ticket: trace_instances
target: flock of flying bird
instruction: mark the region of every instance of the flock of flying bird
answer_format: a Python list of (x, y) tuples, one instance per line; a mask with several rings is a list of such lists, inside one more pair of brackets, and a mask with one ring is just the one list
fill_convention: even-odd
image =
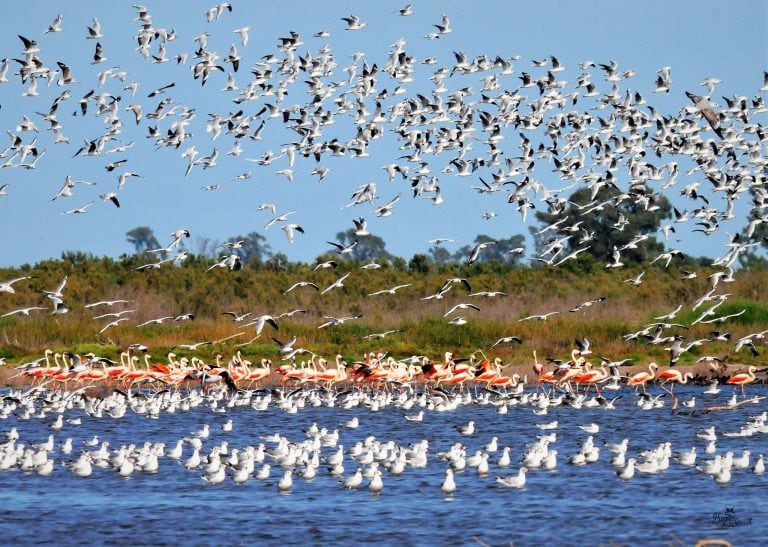
[[(226, 54), (209, 47), (209, 38), (219, 33), (237, 6), (224, 1), (204, 13), (205, 31), (192, 39), (156, 24), (147, 6), (136, 6), (135, 52), (149, 64), (189, 65), (188, 77), (140, 94), (141, 80), (119, 67), (105, 68), (104, 30), (96, 16), (83, 37), (94, 42), (94, 54), (87, 64), (54, 60), (54, 45), (45, 50), (42, 38), (62, 32), (75, 33), (60, 14), (41, 35), (20, 35), (21, 53), (0, 65), (0, 93), (19, 101), (14, 84), (23, 86), (21, 102), (49, 96), (54, 89), (63, 89), (43, 112), (24, 117), (9, 134), (11, 144), (0, 153), (3, 168), (32, 171), (44, 160), (48, 146), (73, 147), (73, 156), (106, 162), (104, 169), (116, 178), (116, 188), (98, 197), (120, 209), (129, 180), (145, 176), (128, 168), (134, 143), (122, 140), (129, 124), (144, 128), (156, 148), (179, 152), (186, 161), (183, 176), (216, 168), (225, 157), (234, 163), (270, 131), (291, 134), (283, 149), (243, 160), (290, 180), (306, 173), (320, 181), (335, 175), (324, 163), (330, 157), (367, 158), (376, 140), (397, 139), (396, 159), (382, 167), (390, 182), (404, 187), (383, 197), (375, 181), (354, 187), (341, 209), (369, 209), (379, 218), (390, 217), (405, 194), (439, 205), (465, 180), (472, 182), (469, 188), (513, 207), (524, 223), (530, 210), (542, 210), (558, 219), (535, 232), (544, 243), (534, 260), (554, 268), (588, 250), (595, 236), (565, 212), (617, 214), (616, 234), (631, 226), (627, 204), (645, 213), (659, 210), (664, 193), (677, 191), (678, 178), (692, 180), (678, 192), (692, 204), (659, 230), (665, 241), (679, 223), (694, 222), (707, 237), (738, 216), (734, 206), (744, 194), (753, 199), (744, 233), (731, 237), (722, 254), (712, 261), (711, 289), (691, 306), (704, 309), (695, 323), (722, 323), (743, 313), (716, 314), (730, 294), (717, 292), (719, 284), (732, 281), (739, 259), (762, 243), (760, 225), (768, 221), (766, 132), (758, 118), (767, 111), (761, 93), (768, 91), (768, 71), (755, 96), (722, 97), (726, 105), (715, 104), (716, 77), (703, 80), (706, 96), (685, 92), (690, 101), (673, 114), (659, 112), (644, 95), (629, 86), (638, 75), (614, 61), (580, 63), (576, 82), (563, 79), (566, 68), (555, 55), (529, 62), (518, 56), (482, 55), (472, 58), (456, 49), (453, 62), (441, 65), (437, 58), (418, 59), (408, 52), (406, 39), (395, 40), (386, 59), (376, 62), (359, 51), (342, 71), (330, 45), (305, 51), (303, 37), (292, 31), (278, 39), (276, 49), (259, 56), (248, 50), (250, 26), (225, 30), (236, 36)], [(233, 112), (209, 114), (201, 132), (196, 106), (175, 101), (172, 92), (186, 85), (219, 86), (226, 76), (222, 96), (229, 97)], [(666, 334), (684, 304), (627, 338), (670, 344), (671, 366), (685, 350), (710, 340), (729, 340), (729, 334), (714, 330), (707, 339), (683, 344), (683, 336)], [(170, 245), (148, 251), (163, 258), (140, 266), (140, 271), (180, 265), (190, 254), (182, 245), (190, 230), (174, 231)], [(74, 115), (101, 125), (104, 131), (77, 147), (69, 142), (64, 106), (75, 96)], [(263, 230), (279, 224), (289, 242), (307, 232), (291, 211), (281, 212), (275, 203), (262, 203), (256, 210), (272, 212)], [(354, 216), (354, 242), (327, 242), (342, 260), (370, 233), (366, 218)], [(228, 241), (223, 246), (228, 252), (208, 269), (236, 270), (243, 266), (238, 250), (244, 241)], [(605, 268), (622, 268), (622, 252), (634, 249), (655, 234), (637, 233), (628, 243), (614, 246)], [(296, 281), (285, 293), (305, 287), (323, 294), (341, 288), (352, 272), (346, 272), (325, 288), (309, 280)], [(133, 309), (95, 315), (102, 320), (99, 335), (128, 321)], [(71, 199), (78, 188), (95, 184), (69, 175), (51, 201)], [(58, 287), (45, 293), (56, 315), (70, 310), (64, 300), (66, 275)], [(455, 36), (449, 17), (444, 14), (424, 38), (431, 40)], [(653, 93), (675, 93), (671, 67), (658, 70)], [(267, 324), (277, 329), (279, 314), (262, 314), (249, 317), (258, 337)], [(663, 252), (649, 262), (666, 267), (685, 254), (680, 248)], [(735, 348), (757, 352), (755, 342), (764, 339), (765, 330), (739, 339)], [(364, 32), (369, 23), (354, 15), (342, 18), (345, 31)], [(454, 278), (424, 300), (442, 299), (458, 282), (470, 288), (467, 278)], [(136, 326), (194, 319), (194, 312), (148, 319)], [(571, 203), (564, 192), (577, 188), (589, 188), (591, 198), (583, 203)], [(465, 262), (471, 267), (495, 241), (476, 244)], [(361, 317), (324, 317), (318, 328), (329, 328)], [(457, 302), (444, 316), (481, 307), (471, 302)], [(48, 308), (32, 306), (4, 312), (3, 317), (28, 314)], [(410, 283), (369, 292), (372, 297), (407, 289)], [(0, 292), (14, 292), (13, 285), (29, 276), (0, 283)], [(542, 167), (553, 168), (558, 187), (543, 178)], [(61, 214), (84, 214), (95, 202), (91, 201)], [(519, 319), (544, 321), (558, 310)], [(92, 307), (128, 303), (115, 299), (86, 305)], [(502, 292), (478, 291), (469, 296), (505, 296)], [(578, 305), (573, 312), (602, 302), (602, 297)], [(448, 320), (459, 327), (469, 320), (457, 314)], [(238, 323), (251, 315), (225, 311)], [(414, 13), (410, 4), (396, 13), (403, 18)], [(430, 70), (429, 84), (416, 79), (423, 70)], [(331, 38), (330, 30), (320, 30), (313, 38)], [(255, 176), (249, 169), (236, 178), (244, 181)], [(643, 272), (625, 282), (641, 285)], [(309, 96), (303, 104), (294, 102), (301, 92)], [(518, 341), (511, 335), (493, 345)], [(653, 163), (653, 157), (669, 160), (662, 164)], [(336, 266), (332, 260), (315, 268)], [(371, 337), (396, 333), (394, 328)], [(380, 267), (374, 260), (362, 268)], [(722, 209), (713, 201), (722, 195)]]

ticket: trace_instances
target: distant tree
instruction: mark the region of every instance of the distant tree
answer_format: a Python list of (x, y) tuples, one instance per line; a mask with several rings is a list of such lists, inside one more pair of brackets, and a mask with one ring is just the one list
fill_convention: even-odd
[(405, 259), (398, 256), (391, 259), (391, 264), (394, 269), (398, 271), (405, 272), (407, 271), (407, 263)]
[(289, 265), (288, 257), (283, 253), (275, 253), (268, 258), (265, 262), (264, 265), (267, 270), (274, 271), (283, 271), (287, 269)]
[(424, 254), (415, 254), (411, 259), (408, 264), (409, 270), (415, 273), (424, 274), (429, 273), (431, 266), (429, 257)]
[(149, 227), (141, 226), (126, 232), (127, 241), (133, 245), (137, 254), (153, 249), (159, 248), (160, 245), (153, 232)]
[(94, 255), (80, 251), (66, 251), (62, 252), (61, 259), (64, 261), (69, 262), (73, 266), (97, 260)]
[(446, 264), (452, 260), (451, 254), (448, 250), (443, 247), (438, 246), (434, 246), (429, 249), (429, 255), (431, 259), (435, 264), (440, 265)]
[(740, 269), (747, 270), (755, 270), (759, 271), (768, 269), (768, 261), (765, 257), (760, 256), (753, 252), (745, 252), (738, 256), (739, 265)]
[(209, 258), (215, 258), (218, 256), (218, 252), (216, 243), (211, 239), (207, 237), (196, 237), (196, 254)]
[(346, 246), (350, 245), (357, 239), (357, 244), (350, 253), (343, 256), (356, 260), (365, 261), (376, 260), (391, 259), (392, 255), (386, 251), (386, 243), (381, 237), (373, 235), (361, 236), (355, 235), (355, 230), (351, 228), (345, 231), (337, 233), (336, 236), (337, 243)]
[(227, 240), (231, 242), (237, 242), (242, 241), (241, 247), (231, 250), (223, 246), (224, 252), (230, 253), (234, 252), (240, 256), (242, 262), (252, 267), (259, 265), (269, 258), (271, 253), (269, 244), (266, 242), (266, 238), (257, 232), (251, 232), (245, 236), (238, 235)]
[(598, 262), (610, 263), (614, 246), (620, 248), (640, 238), (636, 243), (621, 251), (621, 263), (628, 264), (644, 262), (646, 258), (663, 251), (664, 245), (655, 238), (654, 234), (659, 230), (662, 220), (672, 216), (672, 207), (667, 198), (653, 192), (644, 185), (635, 185), (625, 194), (615, 186), (606, 184), (596, 192), (589, 188), (582, 188), (576, 191), (565, 201), (547, 211), (537, 211), (535, 217), (543, 226), (539, 228), (531, 228), (538, 255), (552, 242), (562, 239), (563, 250), (559, 256), (563, 257), (578, 249), (586, 247), (585, 253), (591, 254)]
[(481, 234), (474, 239), (474, 244), (461, 247), (453, 256), (453, 259), (458, 262), (466, 262), (476, 245), (482, 243), (494, 241), (495, 243), (484, 248), (478, 258), (477, 262), (487, 262), (496, 261), (502, 264), (516, 264), (520, 256), (518, 253), (511, 253), (510, 251), (520, 248), (524, 248), (525, 244), (525, 237), (519, 234), (503, 239), (495, 239), (487, 235)]

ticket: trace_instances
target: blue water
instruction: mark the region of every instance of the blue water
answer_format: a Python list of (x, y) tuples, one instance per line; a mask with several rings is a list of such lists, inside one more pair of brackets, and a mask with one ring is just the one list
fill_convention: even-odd
[[(768, 409), (765, 399), (733, 410), (688, 416), (672, 415), (668, 406), (648, 411), (636, 407), (632, 391), (623, 391), (615, 409), (551, 407), (546, 416), (534, 416), (532, 406), (510, 406), (508, 414), (499, 414), (495, 405), (469, 404), (447, 412), (426, 411), (423, 422), (408, 422), (403, 415), (417, 413), (390, 405), (375, 412), (361, 406), (351, 409), (306, 406), (293, 415), (272, 405), (263, 412), (247, 406), (213, 410), (203, 405), (152, 419), (130, 411), (122, 418), (92, 418), (80, 409), (65, 411), (65, 419), (81, 417), (81, 425), (65, 425), (61, 431), (50, 431), (55, 414), (21, 420), (15, 413), (0, 422), (0, 437), (16, 426), (21, 444), (41, 443), (54, 433), (56, 445), (71, 436), (76, 449), (68, 456), (55, 449), (56, 468), (50, 477), (18, 470), (0, 471), (0, 535), (3, 544), (186, 544), (357, 545), (365, 542), (393, 545), (585, 545), (608, 544), (648, 545), (691, 544), (702, 538), (725, 538), (737, 545), (765, 545), (768, 477), (755, 475), (750, 470), (758, 454), (768, 455), (768, 434), (728, 438), (721, 433), (738, 430), (750, 418)], [(162, 456), (157, 474), (135, 473), (122, 479), (113, 468), (95, 468), (91, 477), (79, 478), (60, 463), (74, 460), (85, 441), (96, 435), (115, 449), (121, 445), (163, 442), (169, 447), (209, 423), (211, 434), (204, 442), (202, 454), (226, 439), (229, 449), (261, 444), (275, 446), (261, 438), (278, 432), (297, 443), (307, 439), (305, 431), (313, 422), (330, 430), (338, 427), (345, 450), (369, 436), (403, 445), (429, 440), (428, 466), (407, 469), (400, 477), (384, 473), (384, 489), (379, 496), (369, 493), (366, 479), (359, 491), (346, 490), (321, 464), (317, 477), (308, 482), (295, 475), (291, 492), (279, 493), (276, 484), (283, 472), (273, 461), (271, 477), (263, 482), (253, 478), (240, 485), (230, 479), (214, 486), (202, 480), (203, 469), (189, 470), (174, 460)], [(627, 458), (669, 440), (673, 451), (699, 447), (697, 462), (714, 457), (703, 453), (705, 442), (694, 436), (701, 428), (717, 425), (717, 453), (752, 451), (750, 469), (734, 469), (731, 482), (720, 486), (710, 476), (672, 460), (667, 471), (652, 475), (638, 473), (626, 483), (617, 477), (608, 451), (602, 448), (599, 461), (582, 467), (567, 464), (587, 436), (578, 426), (593, 422), (600, 425), (595, 444), (630, 438)], [(525, 447), (543, 433), (534, 424), (558, 420), (557, 440), (549, 446), (559, 451), (556, 470), (530, 469), (525, 489), (509, 489), (495, 482), (496, 476), (517, 473)], [(447, 499), (439, 490), (448, 464), (436, 456), (460, 441), (470, 456), (497, 435), (500, 451), (490, 456), (490, 474), (480, 478), (470, 466), (455, 475), (457, 491)], [(701, 395), (702, 387), (679, 388), (681, 401), (695, 394), (698, 406), (725, 403), (732, 395), (728, 389), (715, 396)], [(723, 529), (712, 515), (734, 507), (740, 526)], [(503, 469), (495, 465), (503, 446), (511, 446), (512, 465)], [(454, 427), (475, 420), (478, 429), (473, 436), (461, 436)], [(346, 455), (344, 478), (352, 474), (358, 465)], [(338, 424), (357, 416), (361, 426), (351, 430)], [(233, 432), (224, 433), (219, 427), (228, 419), (233, 420)], [(751, 386), (750, 393), (767, 395), (765, 387)], [(337, 452), (336, 446), (321, 449), (325, 457)], [(182, 462), (192, 453), (185, 445)]]

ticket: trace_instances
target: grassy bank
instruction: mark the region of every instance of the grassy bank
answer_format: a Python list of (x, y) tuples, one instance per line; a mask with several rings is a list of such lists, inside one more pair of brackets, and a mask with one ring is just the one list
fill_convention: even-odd
[[(714, 302), (708, 302), (693, 311), (694, 302), (711, 288), (708, 269), (698, 269), (696, 279), (684, 279), (681, 269), (646, 267), (642, 284), (635, 286), (625, 282), (643, 270), (626, 268), (607, 270), (599, 263), (576, 269), (466, 267), (453, 265), (420, 273), (389, 265), (376, 269), (360, 269), (361, 264), (341, 261), (337, 268), (313, 271), (313, 265), (298, 264), (275, 272), (267, 268), (206, 272), (207, 261), (191, 260), (179, 268), (170, 266), (147, 272), (136, 271), (134, 261), (88, 258), (77, 260), (47, 261), (31, 267), (0, 270), (0, 280), (27, 275), (35, 277), (15, 283), (16, 293), (0, 293), (0, 314), (28, 306), (47, 307), (27, 315), (0, 318), (0, 355), (14, 362), (41, 355), (46, 348), (114, 356), (131, 343), (144, 343), (159, 357), (177, 345), (235, 337), (221, 344), (200, 346), (195, 353), (203, 356), (239, 349), (251, 357), (278, 355), (272, 336), (285, 340), (297, 335), (297, 345), (327, 356), (338, 352), (355, 359), (370, 351), (388, 351), (397, 356), (414, 354), (439, 355), (448, 350), (462, 356), (480, 349), (511, 362), (529, 362), (534, 349), (540, 356), (567, 357), (577, 338), (589, 338), (594, 353), (614, 358), (667, 361), (666, 344), (649, 346), (643, 338), (628, 342), (622, 337), (640, 329), (682, 305), (680, 312), (670, 321), (690, 327), (667, 329), (666, 334), (682, 333), (688, 342), (705, 338), (714, 330), (731, 332), (731, 342), (708, 341), (683, 354), (681, 363), (691, 362), (703, 355), (732, 355), (737, 338), (768, 327), (768, 305), (762, 287), (768, 286), (768, 272), (741, 271), (733, 282), (718, 286), (715, 293), (731, 295), (709, 318), (741, 313), (723, 324), (691, 324)], [(298, 309), (306, 311), (278, 319), (279, 331), (267, 325), (260, 337), (245, 346), (237, 346), (255, 337), (255, 327), (233, 322), (223, 311), (275, 315)], [(64, 275), (69, 275), (63, 298), (71, 311), (62, 315), (50, 315), (50, 302), (41, 291), (55, 288)], [(503, 291), (507, 296), (471, 296), (464, 284), (456, 283), (441, 299), (421, 300), (438, 292), (449, 277), (467, 278), (472, 291)], [(295, 281), (309, 280), (322, 289), (344, 274), (349, 273), (343, 287), (324, 294), (308, 286), (283, 294)], [(122, 310), (137, 310), (122, 316), (129, 319), (98, 333), (113, 317), (94, 319), (98, 315)], [(358, 316), (362, 317), (341, 325), (318, 329), (325, 316)], [(194, 313), (194, 321), (172, 321), (139, 327), (145, 320)], [(488, 351), (497, 338), (518, 335), (524, 344), (502, 344)], [(89, 303), (122, 298), (131, 302), (112, 306), (84, 307)], [(457, 303), (472, 303), (481, 309), (462, 309), (444, 318), (444, 314)], [(403, 284), (411, 284), (392, 294), (369, 296), (372, 292)], [(732, 359), (747, 363), (757, 360), (744, 349)], [(544, 321), (519, 319), (552, 311), (559, 312)], [(468, 323), (456, 327), (447, 321), (460, 314)], [(381, 340), (363, 337), (390, 330), (397, 330)], [(580, 303), (605, 298), (573, 312)]]

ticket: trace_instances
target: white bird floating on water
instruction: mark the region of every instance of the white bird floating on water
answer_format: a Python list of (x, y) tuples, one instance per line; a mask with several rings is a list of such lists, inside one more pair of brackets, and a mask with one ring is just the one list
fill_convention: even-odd
[(449, 495), (453, 494), (456, 490), (456, 486), (452, 469), (448, 468), (445, 473), (445, 477), (441, 486), (441, 490), (445, 495)]
[(501, 484), (507, 487), (520, 489), (524, 487), (526, 483), (526, 476), (527, 468), (522, 466), (519, 470), (517, 475), (503, 476), (497, 476), (496, 482)]

